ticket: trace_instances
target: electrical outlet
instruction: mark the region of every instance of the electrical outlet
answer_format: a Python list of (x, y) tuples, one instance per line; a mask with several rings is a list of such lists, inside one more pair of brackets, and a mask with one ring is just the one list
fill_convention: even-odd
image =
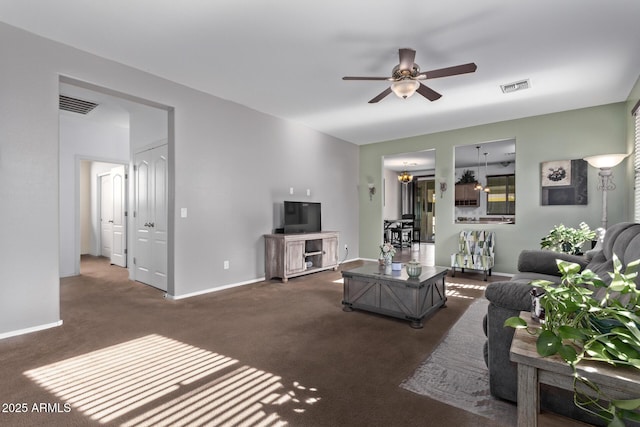
[(230, 264), (228, 260), (225, 260), (223, 264), (223, 266), (225, 270), (230, 268)]

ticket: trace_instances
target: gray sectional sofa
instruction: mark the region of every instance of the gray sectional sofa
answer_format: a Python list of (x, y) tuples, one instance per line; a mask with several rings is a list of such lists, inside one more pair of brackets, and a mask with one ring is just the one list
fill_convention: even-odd
[[(509, 281), (495, 282), (488, 285), (484, 294), (490, 303), (483, 325), (487, 339), (484, 349), (485, 361), (489, 370), (491, 395), (510, 401), (517, 402), (517, 366), (509, 360), (509, 351), (514, 332), (512, 328), (503, 326), (505, 320), (510, 317), (519, 315), (520, 311), (531, 311), (530, 281), (538, 279), (543, 279), (558, 283), (561, 279), (555, 260), (560, 259), (580, 264), (584, 268), (590, 269), (606, 282), (611, 281), (608, 273), (613, 271), (612, 254), (616, 254), (625, 267), (629, 262), (640, 259), (640, 223), (619, 223), (608, 228), (599, 249), (589, 252), (584, 256), (577, 256), (542, 250), (525, 250), (519, 255), (518, 272)], [(573, 402), (573, 393), (566, 391), (545, 387), (541, 393), (541, 407), (564, 415), (598, 424), (597, 419), (585, 418), (585, 413), (576, 407)]]

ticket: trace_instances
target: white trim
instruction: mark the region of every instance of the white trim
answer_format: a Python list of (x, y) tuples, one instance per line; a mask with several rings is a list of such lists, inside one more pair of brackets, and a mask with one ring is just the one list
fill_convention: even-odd
[(206, 289), (204, 290), (177, 296), (171, 295), (167, 293), (163, 294), (165, 299), (174, 300), (179, 300), (197, 296), (201, 295), (215, 292), (228, 289), (260, 282), (265, 281), (265, 277), (259, 278), (247, 281), (229, 284), (213, 288)]
[(59, 321), (47, 324), (45, 324), (29, 328), (22, 329), (9, 332), (0, 334), (0, 340), (11, 337), (15, 336), (22, 335), (47, 329), (60, 326), (64, 323), (61, 319)]
[[(242, 286), (260, 282), (265, 281), (265, 277), (261, 277), (252, 280), (229, 284), (217, 287), (191, 293), (177, 296), (170, 295), (167, 293), (164, 294), (164, 298), (170, 300), (179, 300), (206, 294), (228, 289)], [(362, 258), (356, 258), (354, 259), (346, 260), (339, 265), (341, 265), (348, 262), (360, 260)], [(376, 259), (371, 261), (377, 261)]]

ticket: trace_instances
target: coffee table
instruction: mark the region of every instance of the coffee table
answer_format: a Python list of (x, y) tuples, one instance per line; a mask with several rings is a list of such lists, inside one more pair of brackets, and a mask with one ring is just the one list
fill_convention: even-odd
[(446, 292), (445, 277), (449, 268), (434, 266), (423, 266), (421, 275), (417, 278), (409, 278), (404, 268), (398, 271), (391, 270), (390, 266), (385, 267), (373, 262), (365, 262), (362, 266), (341, 272), (344, 280), (343, 311), (350, 311), (357, 309), (403, 319), (411, 321), (411, 328), (423, 328), (422, 322), (425, 317), (446, 304)]

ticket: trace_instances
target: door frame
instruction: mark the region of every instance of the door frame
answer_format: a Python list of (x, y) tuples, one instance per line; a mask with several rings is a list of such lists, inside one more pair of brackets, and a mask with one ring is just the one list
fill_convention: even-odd
[[(165, 111), (167, 116), (166, 142), (168, 146), (168, 179), (167, 254), (167, 291), (164, 297), (172, 297), (175, 293), (174, 271), (175, 223), (175, 111), (174, 107), (163, 104), (126, 93), (104, 87), (68, 76), (59, 75), (59, 82), (68, 84), (108, 95), (145, 106), (159, 109)], [(80, 227), (79, 187), (80, 171), (80, 160), (91, 160), (122, 164), (122, 162), (96, 158), (90, 156), (76, 155), (75, 166), (75, 190), (74, 201), (75, 207), (74, 212), (75, 216), (74, 223), (76, 234), (74, 245), (75, 274), (80, 274), (80, 254), (81, 250)], [(127, 206), (131, 206), (133, 180), (129, 179), (128, 186)], [(131, 268), (134, 251), (130, 250), (127, 256), (127, 262), (130, 279), (131, 277)], [(130, 174), (134, 150), (130, 148), (129, 161), (127, 165)], [(132, 248), (131, 240), (132, 232), (127, 233), (127, 247)], [(130, 231), (132, 225), (132, 215), (128, 215), (127, 227)], [(58, 145), (60, 145), (60, 138), (58, 134)]]
[[(118, 160), (97, 157), (76, 155), (75, 160), (75, 174), (74, 217), (74, 225), (76, 232), (76, 237), (74, 247), (74, 269), (76, 274), (80, 274), (81, 246), (82, 233), (80, 207), (80, 191), (81, 169), (81, 162), (84, 161), (105, 163), (115, 165), (125, 165), (125, 170), (129, 170), (129, 163)], [(90, 185), (95, 184), (96, 215), (99, 217), (100, 213), (100, 195), (101, 187), (99, 175), (89, 177)], [(98, 237), (96, 242), (97, 246), (93, 248), (100, 254), (101, 248), (101, 236), (98, 232)], [(128, 195), (125, 199), (126, 206), (124, 210), (128, 211), (130, 202)], [(129, 243), (128, 238), (128, 230), (127, 233), (127, 244)], [(99, 219), (95, 217), (91, 219)]]

